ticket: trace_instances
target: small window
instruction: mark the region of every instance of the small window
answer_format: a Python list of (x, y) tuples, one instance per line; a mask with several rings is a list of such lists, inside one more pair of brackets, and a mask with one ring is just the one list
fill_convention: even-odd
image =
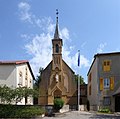
[(91, 84), (89, 87), (89, 95), (91, 95)]
[(19, 75), (19, 84), (17, 85), (22, 85), (23, 79), (22, 72), (20, 70)]
[(104, 61), (104, 66), (106, 66), (106, 61)]
[(107, 61), (107, 66), (109, 66), (110, 65), (110, 61)]
[(89, 82), (91, 82), (92, 76), (92, 74), (90, 72), (89, 78)]
[(19, 73), (19, 77), (22, 77), (22, 72), (20, 71)]
[(110, 79), (109, 78), (105, 78), (104, 81), (104, 88), (109, 88), (110, 86)]
[(110, 99), (110, 97), (104, 97), (104, 98), (103, 102), (104, 106), (109, 106), (111, 102)]
[(25, 80), (27, 80), (28, 79), (26, 75)]
[(106, 71), (110, 71), (111, 65), (111, 61), (109, 60), (104, 60), (103, 63), (103, 71), (108, 72)]
[(59, 53), (59, 46), (60, 45), (56, 44), (56, 53)]

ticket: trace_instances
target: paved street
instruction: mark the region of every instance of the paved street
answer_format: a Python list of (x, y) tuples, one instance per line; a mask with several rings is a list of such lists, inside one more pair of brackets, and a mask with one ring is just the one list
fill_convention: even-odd
[(114, 114), (109, 115), (105, 114), (107, 115), (99, 114), (92, 113), (86, 112), (81, 112), (74, 111), (70, 112), (63, 114), (58, 115), (54, 117), (45, 117), (42, 119), (120, 119), (120, 115), (112, 115)]

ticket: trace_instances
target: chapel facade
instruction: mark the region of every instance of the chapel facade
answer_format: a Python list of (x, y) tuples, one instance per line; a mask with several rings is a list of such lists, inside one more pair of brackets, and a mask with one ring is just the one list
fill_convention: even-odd
[(43, 71), (41, 81), (39, 85), (40, 89), (40, 95), (38, 100), (38, 104), (41, 105), (53, 105), (54, 101), (55, 98), (59, 98), (63, 99), (65, 104), (70, 105), (76, 105), (77, 103), (77, 82), (75, 81), (74, 72), (67, 64), (62, 58), (62, 52), (63, 40), (59, 37), (58, 24), (58, 15), (56, 18), (56, 26), (55, 30), (54, 37), (52, 40), (52, 60)]

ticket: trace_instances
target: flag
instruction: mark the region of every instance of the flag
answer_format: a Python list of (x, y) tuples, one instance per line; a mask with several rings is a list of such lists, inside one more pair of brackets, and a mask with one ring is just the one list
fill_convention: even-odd
[(80, 51), (78, 51), (78, 66), (80, 66)]

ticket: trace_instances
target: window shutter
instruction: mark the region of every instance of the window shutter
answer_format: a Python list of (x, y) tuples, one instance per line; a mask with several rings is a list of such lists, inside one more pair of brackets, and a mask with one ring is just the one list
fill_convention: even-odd
[(104, 60), (103, 63), (103, 71), (105, 71), (106, 72), (111, 70), (111, 61), (109, 60)]
[(103, 78), (100, 78), (100, 90), (103, 90)]
[(110, 90), (113, 90), (114, 88), (114, 77), (110, 77)]

